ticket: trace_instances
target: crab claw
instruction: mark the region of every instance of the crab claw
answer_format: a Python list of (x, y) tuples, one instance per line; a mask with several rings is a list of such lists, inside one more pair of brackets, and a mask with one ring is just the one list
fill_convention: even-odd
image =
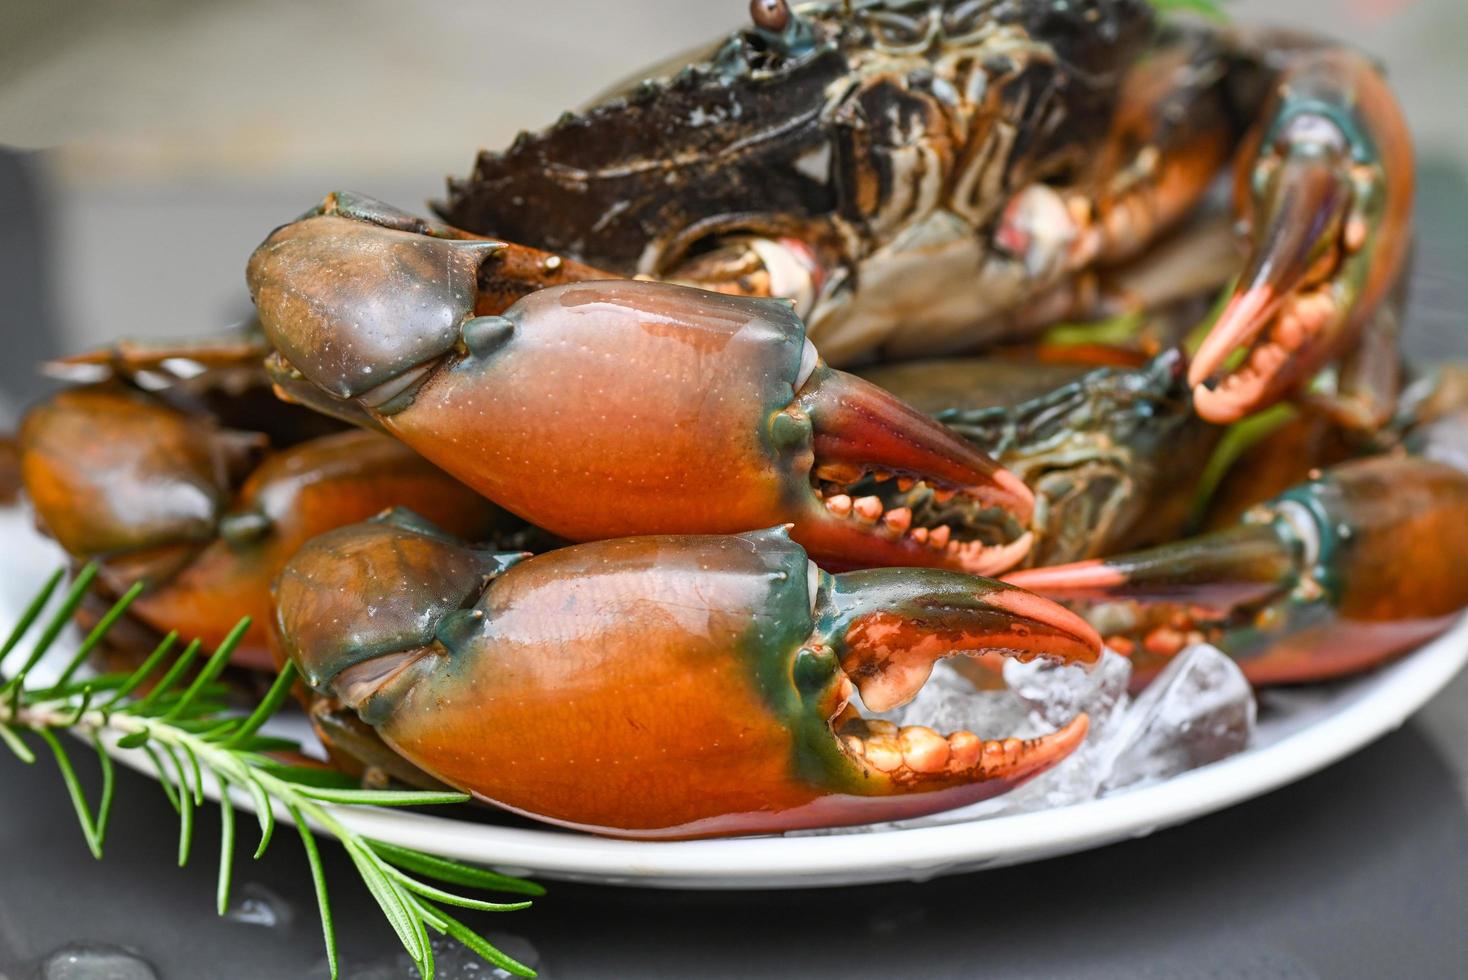
[(102, 590), (116, 597), (140, 582), (146, 587), (129, 607), (129, 616), (161, 634), (172, 630), (211, 649), (218, 646), (244, 616), (252, 620), (234, 652), (233, 663), (253, 669), (274, 669), (266, 632), (270, 580), (293, 552), (321, 531), (360, 520), (391, 505), (410, 502), (462, 533), (486, 534), (504, 514), (396, 442), (367, 432), (349, 431), (319, 438), (267, 456), (263, 436), (220, 428), (139, 392), (111, 384), (64, 391), (32, 409), (23, 421), (20, 439), (23, 478), (40, 523), (73, 558), (99, 563)]
[(863, 705), (874, 711), (886, 711), (911, 701), (928, 678), (936, 661), (958, 653), (998, 652), (1026, 662), (1042, 656), (1071, 663), (1095, 663), (1100, 656), (1101, 638), (1084, 619), (1060, 606), (1021, 589), (942, 570), (882, 569), (844, 573), (831, 579), (825, 594), (829, 604), (825, 627), (841, 657), (841, 667), (860, 692)]
[(1057, 605), (999, 583), (941, 570), (856, 572), (833, 576), (818, 570), (782, 528), (731, 536), (654, 536), (594, 542), (527, 559), (475, 550), (402, 513), (325, 535), (302, 549), (276, 582), (276, 622), (286, 650), (316, 689), (355, 709), (396, 752), (435, 777), (493, 803), (542, 820), (618, 836), (663, 838), (770, 832), (904, 818), (958, 806), (1006, 791), (1057, 763), (1083, 740), (1086, 717), (1040, 738), (996, 740), (864, 720), (849, 703), (858, 688), (869, 707), (894, 705), (915, 695), (934, 660), (963, 652), (1090, 662), (1099, 655), (1099, 640), (1084, 622)]
[(1258, 156), (1243, 158), (1240, 182), (1252, 204), (1247, 223), (1255, 239), (1239, 284), (1193, 360), (1189, 377), (1200, 416), (1227, 425), (1302, 388), (1325, 364), (1345, 353), (1399, 276), (1407, 254), (1412, 193), (1410, 141), (1400, 112), (1374, 67), (1357, 55), (1333, 51), (1307, 55), (1283, 77)]
[(1256, 508), (1235, 528), (1106, 560), (1024, 571), (1007, 577), (1011, 583), (1057, 599), (1079, 602), (1112, 647), (1141, 659), (1137, 673), (1143, 678), (1164, 660), (1192, 643), (1209, 641), (1239, 661), (1246, 675), (1257, 685), (1318, 680), (1368, 668), (1445, 630), (1468, 603), (1468, 582), (1457, 572), (1458, 557), (1468, 545), (1468, 474), (1424, 459), (1381, 457), (1342, 464)]
[[(812, 483), (820, 506), (799, 529), (799, 540), (816, 555), (842, 558), (850, 565), (906, 565), (944, 567), (979, 575), (995, 574), (1015, 566), (1030, 550), (1034, 537), (1027, 529), (1034, 512), (1034, 495), (1023, 481), (948, 429), (869, 381), (821, 366), (800, 391), (799, 406), (808, 417), (814, 433)], [(927, 527), (915, 520), (911, 503), (925, 489), (938, 495), (962, 497), (971, 505), (1003, 516), (1015, 536), (1007, 542), (989, 542), (956, 534), (947, 526)]]
[[(819, 560), (841, 567), (902, 564), (991, 573), (1013, 566), (1028, 550), (1033, 497), (1023, 483), (941, 425), (872, 385), (825, 367), (789, 304), (629, 279), (576, 283), (535, 291), (496, 316), (483, 313), (479, 283), (499, 253), (485, 242), (448, 241), (336, 213), (314, 215), (274, 233), (251, 259), (249, 277), (263, 327), (286, 363), (323, 403), (344, 406), (400, 439), (490, 499), (551, 532), (576, 541), (652, 533), (730, 533), (784, 522)], [(942, 499), (959, 493), (1006, 519), (985, 521), (986, 541), (945, 525), (928, 527), (895, 501), (898, 485), (925, 487)]]
[(105, 385), (64, 391), (32, 408), (22, 421), (19, 437), (22, 478), (41, 525), (72, 555), (88, 557), (146, 553), (155, 568), (176, 567), (215, 536), (217, 523), (228, 506), (232, 479), (255, 465), (266, 447), (253, 435), (223, 430), (122, 386)]

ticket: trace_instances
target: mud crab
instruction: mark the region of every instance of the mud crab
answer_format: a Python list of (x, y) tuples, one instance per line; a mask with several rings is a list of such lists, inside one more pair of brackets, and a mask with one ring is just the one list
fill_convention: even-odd
[[(268, 461), (242, 490), (219, 476), (218, 429), (185, 438), (197, 408), (116, 441), (177, 448), (183, 469), (144, 473), (151, 486), (177, 487), (138, 535), (71, 536), (73, 510), (125, 467), (99, 448), (92, 471), (67, 473), (41, 450), (67, 402), (39, 410), (21, 450), (27, 483), (47, 525), (78, 555), (107, 554), (114, 589), (167, 565), (160, 601), (241, 532), (283, 527), (250, 563), (251, 596), (277, 571), (268, 621), (279, 651), (300, 667), (356, 751), (389, 753), (395, 778), (438, 779), (535, 818), (621, 836), (674, 837), (773, 831), (919, 815), (1002, 792), (1056, 763), (1085, 736), (1084, 717), (1033, 743), (889, 727), (852, 707), (885, 710), (913, 697), (937, 659), (958, 654), (1094, 661), (1104, 637), (1146, 666), (1204, 638), (1238, 657), (1257, 683), (1304, 681), (1368, 667), (1444, 627), (1468, 593), (1432, 562), (1404, 569), (1382, 557), (1456, 535), (1468, 511), (1459, 384), (1406, 398), (1395, 340), (1410, 231), (1413, 155), (1399, 109), (1370, 61), (1316, 40), (1159, 17), (1145, 0), (858, 0), (803, 5), (755, 0), (751, 24), (705, 53), (479, 160), (428, 219), (342, 192), (268, 235), (246, 269), (261, 328), (243, 344), (282, 400), (359, 428), (340, 491), (396, 510), (373, 519), (345, 506), (305, 530), (260, 518)], [(1286, 400), (1298, 417), (1240, 457), (1277, 459), (1268, 472), (1217, 471), (1236, 435), (1225, 427)], [(1119, 348), (1088, 341), (1057, 352), (1050, 324), (1121, 315), (1147, 323)], [(549, 533), (535, 557), (482, 543), (495, 513), (486, 499)], [(178, 353), (124, 349), (72, 361), (152, 371)], [(1031, 348), (978, 361), (933, 358), (1002, 342)], [(61, 398), (117, 398), (153, 412), (144, 395), (99, 388)], [(1217, 202), (1232, 157), (1234, 222)], [(1211, 519), (1215, 536), (1177, 540)]]
[[(1147, 0), (859, 0), (799, 5), (752, 3), (753, 23), (700, 57), (653, 72), (651, 78), (498, 153), (481, 153), (470, 178), (452, 181), (438, 212), (453, 226), (542, 248), (615, 274), (650, 276), (794, 300), (822, 354), (837, 364), (872, 356), (911, 356), (993, 344), (1052, 322), (1160, 302), (1239, 273), (1237, 264), (1148, 281), (1145, 254), (1196, 210), (1215, 178), (1236, 157), (1235, 202), (1248, 253), (1232, 300), (1192, 364), (1190, 376), (1201, 415), (1226, 423), (1297, 390), (1328, 362), (1345, 361), (1350, 403), (1379, 422), (1391, 375), (1380, 362), (1364, 373), (1349, 369), (1378, 308), (1401, 276), (1408, 250), (1414, 177), (1411, 142), (1399, 108), (1372, 62), (1319, 40), (1159, 17)], [(1207, 241), (1206, 225), (1181, 229), (1183, 237)], [(1391, 345), (1364, 344), (1376, 359)]]

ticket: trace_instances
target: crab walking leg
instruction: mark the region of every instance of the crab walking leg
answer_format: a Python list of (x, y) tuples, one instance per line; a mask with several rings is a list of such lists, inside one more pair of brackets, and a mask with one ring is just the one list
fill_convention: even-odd
[[(904, 358), (980, 347), (998, 340), (1033, 336), (1056, 322), (1095, 319), (1150, 310), (1199, 292), (1211, 293), (1227, 283), (1237, 267), (1230, 240), (1226, 264), (1218, 261), (1217, 239), (1204, 224), (1186, 231), (1187, 247), (1168, 241), (1172, 267), (1155, 266), (1146, 254), (1194, 212), (1227, 162), (1234, 139), (1233, 113), (1223, 81), (1228, 53), (1223, 38), (1213, 32), (1170, 32), (1147, 58), (1125, 70), (1108, 131), (1093, 154), (1066, 169), (1076, 175), (1060, 186), (1049, 173), (1010, 189), (1002, 202), (968, 202), (970, 218), (995, 207), (976, 230), (983, 242), (972, 271), (966, 270), (927, 304), (952, 303), (949, 293), (971, 297), (969, 316), (950, 318), (946, 330), (922, 321), (929, 315), (920, 306), (906, 310), (906, 317), (888, 315), (879, 347), (884, 355)], [(871, 345), (872, 315), (851, 315), (848, 323), (812, 321), (823, 349), (837, 362), (861, 356)], [(864, 306), (881, 308), (881, 296), (863, 296)], [(882, 285), (895, 293), (901, 281)], [(1135, 265), (1137, 277), (1122, 272)]]
[(620, 836), (666, 838), (766, 832), (904, 818), (958, 806), (1006, 791), (1058, 762), (1084, 738), (1084, 715), (1050, 736), (995, 741), (865, 721), (849, 703), (858, 688), (870, 707), (888, 707), (914, 697), (935, 660), (955, 654), (996, 653), (1086, 664), (1100, 656), (1099, 638), (1083, 620), (1054, 603), (992, 581), (941, 570), (883, 570), (832, 576), (817, 569), (781, 527), (734, 536), (655, 536), (595, 542), (528, 558), (477, 551), (407, 514), (400, 513), (320, 537), (297, 556), (276, 583), (276, 621), (286, 649), (313, 687), (353, 708), (401, 755), (433, 776), (499, 805), (549, 822)]
[(1468, 475), (1442, 463), (1412, 457), (1380, 457), (1341, 464), (1248, 513), (1238, 527), (1117, 557), (1015, 573), (1008, 581), (1056, 599), (1080, 602), (1112, 646), (1139, 657), (1143, 675), (1190, 642), (1208, 640), (1238, 660), (1252, 683), (1267, 684), (1317, 680), (1369, 668), (1440, 633), (1468, 603), (1468, 581), (1457, 568), (1468, 544)]
[[(314, 215), (278, 230), (254, 253), (248, 276), (264, 328), (284, 361), (325, 400), (349, 406), (497, 503), (554, 533), (579, 541), (642, 533), (728, 533), (789, 522), (794, 536), (822, 560), (839, 566), (924, 565), (991, 574), (1015, 565), (1029, 548), (1025, 533), (1035, 503), (1029, 488), (972, 446), (879, 388), (825, 366), (787, 303), (729, 296), (667, 284), (620, 280), (561, 285), (530, 294), (496, 316), (481, 313), (482, 264), (498, 255), (490, 243), (455, 241), (334, 214)], [(1013, 519), (1007, 541), (928, 539), (869, 493), (853, 499), (851, 491), (867, 477), (912, 479), (1005, 512)]]
[[(1358, 54), (1332, 49), (1304, 53), (1278, 80), (1275, 100), (1268, 108), (1253, 147), (1240, 161), (1238, 195), (1253, 242), (1239, 285), (1194, 360), (1190, 378), (1199, 412), (1214, 422), (1230, 423), (1299, 389), (1323, 366), (1347, 351), (1402, 277), (1409, 250), (1414, 180), (1413, 150), (1402, 112), (1375, 66)], [(1230, 363), (1239, 351), (1245, 356), (1237, 367)]]
[[(948, 358), (878, 366), (865, 372), (868, 379), (923, 408), (1025, 481), (1038, 500), (1030, 526), (1035, 541), (1024, 561), (1031, 566), (1055, 564), (1115, 553), (1175, 537), (1188, 518), (1200, 472), (1224, 431), (1199, 419), (1191, 409), (1184, 354), (1174, 348), (1139, 364), (1136, 353), (1120, 349), (1060, 347), (1052, 353), (1131, 361), (1133, 365), (1089, 369), (1076, 363), (1045, 361), (1051, 352), (1036, 351), (1036, 360)], [(986, 512), (941, 501), (917, 487), (891, 500), (920, 514), (931, 508), (982, 528)]]

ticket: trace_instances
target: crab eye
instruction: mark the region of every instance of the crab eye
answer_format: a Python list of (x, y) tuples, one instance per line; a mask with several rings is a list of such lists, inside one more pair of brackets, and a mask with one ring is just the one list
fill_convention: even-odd
[(808, 598), (811, 612), (814, 616), (818, 604), (822, 575), (820, 568), (813, 562), (807, 560), (807, 569)]
[(804, 342), (798, 375), (793, 388), (798, 392), (803, 388), (814, 372), (819, 363), (819, 355), (817, 350), (807, 338)]
[(750, 13), (754, 23), (759, 29), (772, 33), (783, 33), (790, 24), (791, 13), (787, 0), (751, 0)]

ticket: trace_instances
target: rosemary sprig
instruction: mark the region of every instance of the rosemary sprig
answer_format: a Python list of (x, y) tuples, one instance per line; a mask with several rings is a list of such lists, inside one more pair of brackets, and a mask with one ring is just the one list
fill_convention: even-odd
[[(355, 806), (414, 806), (465, 802), (469, 797), (456, 793), (360, 789), (340, 774), (282, 764), (265, 753), (296, 745), (259, 735), (260, 728), (286, 701), (296, 674), (288, 664), (260, 703), (248, 716), (222, 712), (218, 677), (249, 624), (242, 620), (185, 686), (183, 680), (201, 651), (197, 641), (173, 655), (178, 636), (171, 633), (134, 673), (73, 680), (88, 655), (141, 590), (130, 590), (98, 623), (52, 683), (40, 687), (27, 681), (64, 631), (97, 571), (90, 565), (79, 573), (14, 675), (0, 678), (0, 740), (22, 763), (33, 763), (37, 756), (21, 734), (33, 733), (50, 749), (63, 778), (90, 851), (101, 859), (116, 776), (107, 745), (145, 752), (180, 820), (179, 865), (184, 867), (190, 855), (197, 808), (205, 801), (205, 773), (211, 776), (220, 800), (221, 826), (217, 903), (221, 916), (228, 906), (234, 860), (236, 798), (249, 799), (259, 824), (258, 860), (272, 841), (277, 811), (289, 815), (299, 830), (319, 905), (326, 951), (333, 979), (338, 975), (338, 953), (324, 871), (313, 830), (335, 839), (343, 848), (424, 978), (435, 976), (428, 930), (449, 935), (494, 965), (519, 976), (534, 977), (534, 971), (504, 954), (445, 911), (444, 905), (487, 911), (516, 911), (530, 906), (530, 901), (490, 902), (446, 890), (433, 883), (530, 896), (544, 894), (534, 883), (361, 836), (339, 820), (340, 808)], [(58, 732), (67, 732), (90, 744), (100, 760), (103, 784), (95, 810), (89, 802)], [(0, 649), (0, 667), (38, 622), (65, 577), (60, 572), (47, 581)], [(153, 688), (140, 698), (133, 695), (156, 676)]]

